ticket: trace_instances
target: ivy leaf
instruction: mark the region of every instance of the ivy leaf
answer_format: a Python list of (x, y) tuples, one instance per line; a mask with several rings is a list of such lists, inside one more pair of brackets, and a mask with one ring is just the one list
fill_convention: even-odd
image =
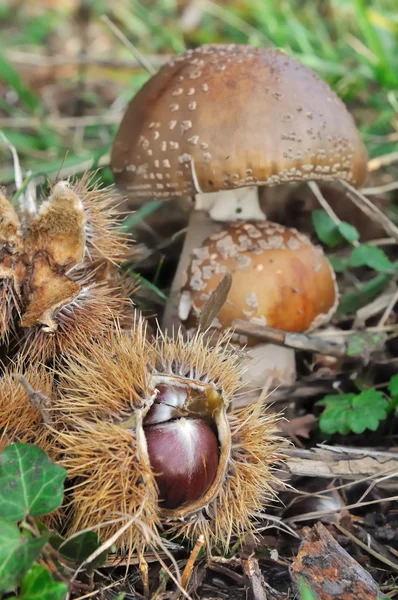
[(23, 537), (15, 524), (9, 522), (4, 519), (0, 519), (0, 593), (12, 591), (18, 586), (21, 580), (36, 558), (47, 541), (47, 536), (43, 536), (34, 538)]
[(370, 389), (357, 394), (328, 395), (317, 403), (326, 407), (320, 418), (320, 428), (323, 433), (330, 434), (338, 433), (345, 436), (351, 432), (358, 434), (362, 433), (367, 429), (374, 431), (378, 428), (380, 421), (384, 420), (387, 416), (389, 405), (388, 401), (381, 392)]
[(55, 581), (54, 580), (46, 568), (38, 565), (33, 565), (23, 579), (21, 586), (21, 593), (17, 600), (64, 600), (68, 590), (67, 584)]
[(362, 244), (354, 249), (348, 261), (347, 266), (354, 267), (366, 266), (382, 273), (388, 273), (393, 271), (397, 268), (390, 260), (383, 250), (376, 246)]
[[(101, 543), (97, 534), (91, 530), (87, 532), (83, 532), (62, 543), (58, 548), (60, 554), (70, 561), (76, 564), (81, 564), (96, 550), (100, 547)], [(98, 556), (90, 566), (95, 567), (100, 567), (106, 562), (107, 552), (105, 552)]]
[(66, 476), (66, 469), (54, 464), (43, 450), (33, 444), (26, 444), (14, 443), (7, 447), (0, 455), (0, 516), (14, 522), (20, 521), (28, 515), (37, 516), (49, 513), (61, 506), (63, 498), (63, 486)]

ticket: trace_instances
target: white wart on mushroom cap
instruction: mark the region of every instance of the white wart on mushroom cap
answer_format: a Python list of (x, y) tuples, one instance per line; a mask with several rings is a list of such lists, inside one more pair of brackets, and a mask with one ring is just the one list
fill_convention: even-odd
[(275, 185), (285, 182), (322, 179), (344, 179), (359, 187), (366, 177), (366, 151), (351, 116), (342, 102), (331, 89), (308, 68), (280, 51), (239, 45), (210, 45), (200, 47), (175, 58), (148, 81), (131, 102), (125, 114), (114, 142), (111, 161), (116, 183), (124, 188), (130, 197), (152, 197), (166, 200), (171, 198), (259, 185)]
[(208, 238), (199, 249), (194, 250), (182, 291), (179, 314), (189, 327), (193, 325), (203, 306), (226, 273), (232, 273), (232, 285), (227, 300), (221, 309), (213, 326), (221, 330), (231, 327), (234, 319), (243, 319), (255, 323), (287, 331), (300, 332), (311, 330), (329, 321), (337, 307), (338, 293), (334, 272), (321, 248), (313, 245), (308, 238), (297, 231), (271, 222), (240, 222), (229, 226)]

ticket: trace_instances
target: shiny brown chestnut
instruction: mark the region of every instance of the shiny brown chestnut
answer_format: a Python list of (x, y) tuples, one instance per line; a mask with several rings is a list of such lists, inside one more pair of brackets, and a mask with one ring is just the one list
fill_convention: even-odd
[(195, 502), (204, 496), (211, 486), (216, 476), (219, 464), (219, 445), (212, 420), (221, 403), (221, 396), (213, 389), (193, 389), (186, 385), (158, 385), (155, 400), (144, 420), (144, 429), (149, 459), (159, 490), (160, 506), (169, 509), (179, 508)]
[(145, 432), (150, 462), (156, 478), (159, 490), (160, 506), (172, 509), (191, 503), (201, 498), (210, 487), (214, 480), (217, 472), (219, 460), (218, 440), (211, 427), (205, 422), (199, 419), (179, 418), (170, 421), (145, 428)]

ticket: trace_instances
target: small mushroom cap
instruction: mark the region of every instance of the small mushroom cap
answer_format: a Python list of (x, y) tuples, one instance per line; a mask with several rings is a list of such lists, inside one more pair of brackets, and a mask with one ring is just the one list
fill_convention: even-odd
[(297, 231), (265, 220), (265, 222), (242, 222), (231, 225), (208, 238), (199, 249), (195, 250), (187, 271), (187, 280), (181, 293), (190, 295), (191, 309), (186, 325), (191, 326), (206, 301), (228, 270), (232, 275), (232, 284), (227, 300), (221, 309), (213, 326), (221, 330), (231, 327), (234, 319), (244, 319), (257, 324), (292, 332), (308, 331), (328, 322), (337, 308), (338, 292), (333, 269), (320, 247), (312, 245), (308, 238)]
[(294, 181), (343, 179), (358, 187), (364, 182), (367, 172), (366, 150), (351, 116), (343, 103), (323, 80), (308, 68), (280, 51), (241, 45), (208, 45), (185, 53), (175, 58), (148, 81), (129, 104), (114, 142), (111, 161), (116, 183), (127, 190), (130, 197), (150, 196), (162, 199), (250, 186), (271, 185)]

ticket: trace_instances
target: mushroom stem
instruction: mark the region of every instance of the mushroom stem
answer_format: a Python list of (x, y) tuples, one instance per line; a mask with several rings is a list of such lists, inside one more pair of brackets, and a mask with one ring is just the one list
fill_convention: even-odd
[(250, 187), (245, 187), (231, 190), (227, 190), (197, 195), (195, 205), (198, 210), (206, 210), (209, 214), (212, 220), (220, 222), (228, 222), (240, 220), (265, 220), (266, 216), (260, 207), (258, 192), (258, 188), (254, 186)]
[(213, 193), (199, 194), (195, 195), (195, 208), (189, 220), (187, 232), (176, 273), (173, 280), (167, 304), (164, 312), (162, 326), (166, 329), (172, 330), (173, 326), (179, 327), (181, 322), (177, 315), (180, 291), (184, 281), (185, 272), (189, 264), (193, 250), (200, 247), (205, 239), (218, 229), (220, 222), (228, 222), (240, 220), (266, 220), (266, 216), (260, 207), (257, 187), (245, 187), (232, 190), (225, 190)]
[(296, 370), (295, 353), (293, 349), (279, 346), (268, 343), (263, 343), (252, 347), (246, 348), (245, 370), (242, 377), (242, 381), (248, 393), (240, 395), (240, 399), (234, 405), (236, 409), (241, 405), (250, 403), (254, 398), (258, 397), (258, 391), (267, 388), (271, 392), (277, 387), (281, 385), (286, 386), (293, 385), (296, 380)]
[(181, 323), (178, 317), (178, 307), (180, 291), (184, 281), (185, 273), (190, 261), (193, 249), (201, 246), (203, 241), (217, 229), (219, 225), (210, 219), (206, 210), (198, 210), (195, 208), (192, 212), (189, 220), (187, 232), (177, 268), (172, 284), (163, 316), (162, 326), (171, 333), (174, 325), (177, 330)]

